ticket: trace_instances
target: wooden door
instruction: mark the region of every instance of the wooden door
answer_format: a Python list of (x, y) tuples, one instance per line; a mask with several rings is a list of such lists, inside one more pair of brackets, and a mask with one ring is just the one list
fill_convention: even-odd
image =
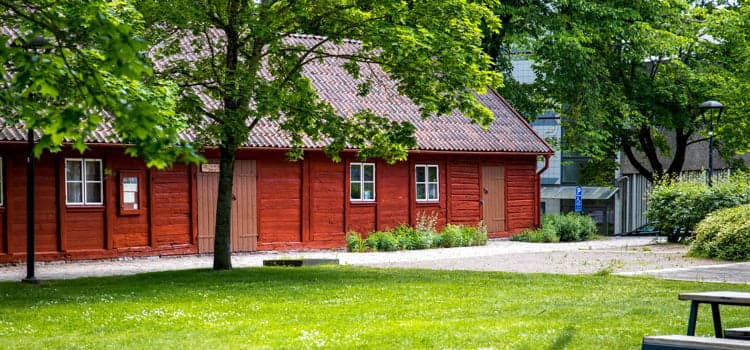
[[(230, 245), (233, 252), (239, 252), (256, 251), (257, 245), (256, 174), (255, 160), (235, 160), (231, 231)], [(216, 202), (218, 195), (218, 183), (219, 179), (218, 164), (203, 164), (198, 172), (197, 184), (198, 190), (198, 247), (200, 253), (211, 253), (214, 249), (215, 217), (216, 213)]]
[(505, 231), (505, 187), (504, 170), (502, 166), (490, 166), (486, 167), (482, 167), (482, 187), (483, 219), (488, 231), (492, 233)]

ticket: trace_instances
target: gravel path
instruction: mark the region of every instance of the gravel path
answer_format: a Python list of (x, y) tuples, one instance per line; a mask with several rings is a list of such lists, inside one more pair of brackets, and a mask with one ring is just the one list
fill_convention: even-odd
[[(233, 256), (233, 267), (259, 267), (264, 259), (285, 258), (338, 258), (341, 264), (382, 267), (419, 268), (536, 273), (587, 274), (602, 271), (627, 274), (640, 273), (654, 274), (654, 271), (676, 271), (697, 266), (715, 265), (720, 262), (684, 257), (687, 247), (678, 245), (655, 244), (653, 237), (618, 237), (602, 240), (573, 243), (542, 244), (515, 242), (504, 240), (491, 240), (486, 246), (410, 251), (366, 253), (350, 253), (338, 251), (269, 252), (259, 253), (237, 254)], [(213, 258), (208, 255), (190, 255), (74, 262), (39, 263), (36, 268), (36, 276), (42, 280), (133, 274), (146, 272), (203, 268), (211, 268)], [(25, 276), (25, 264), (0, 266), (0, 281), (18, 281)]]

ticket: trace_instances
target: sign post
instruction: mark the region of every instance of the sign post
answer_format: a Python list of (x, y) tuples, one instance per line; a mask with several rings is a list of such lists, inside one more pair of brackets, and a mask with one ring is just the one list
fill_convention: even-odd
[(581, 214), (582, 212), (582, 190), (581, 186), (576, 186), (575, 195), (575, 212)]

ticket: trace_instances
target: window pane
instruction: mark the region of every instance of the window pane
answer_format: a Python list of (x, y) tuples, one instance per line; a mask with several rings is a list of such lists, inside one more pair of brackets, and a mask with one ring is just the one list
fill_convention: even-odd
[(374, 177), (374, 165), (365, 165), (363, 166), (364, 170), (364, 181), (373, 181)]
[(354, 163), (350, 165), (350, 181), (353, 182), (357, 182), (361, 181), (361, 168), (360, 164), (354, 164)]
[(86, 161), (86, 181), (100, 181), (101, 179), (100, 162), (96, 161)]
[(423, 184), (417, 184), (416, 187), (416, 197), (418, 200), (422, 200), (427, 199), (426, 196), (425, 185)]
[(101, 203), (101, 184), (99, 183), (87, 183), (86, 186), (86, 202), (89, 203)]
[(429, 191), (428, 196), (428, 198), (434, 200), (438, 199), (438, 188), (437, 184), (429, 184), (428, 187)]
[(438, 168), (436, 167), (429, 167), (428, 170), (428, 181), (431, 182), (437, 182), (438, 180)]
[(417, 166), (416, 169), (416, 182), (425, 182), (425, 167), (421, 166)]
[(375, 195), (374, 188), (374, 183), (365, 183), (364, 186), (363, 194), (362, 199), (365, 200), (370, 200), (374, 199)]
[(81, 161), (66, 161), (66, 181), (78, 181), (82, 180)]
[(81, 183), (67, 183), (67, 196), (66, 203), (83, 203), (82, 192), (82, 187)]
[(360, 183), (351, 183), (350, 190), (350, 197), (351, 199), (355, 199), (357, 200), (362, 199), (361, 194), (361, 187)]

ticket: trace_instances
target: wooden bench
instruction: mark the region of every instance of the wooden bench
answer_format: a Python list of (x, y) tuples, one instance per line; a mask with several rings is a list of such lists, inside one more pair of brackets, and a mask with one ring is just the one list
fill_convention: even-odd
[(727, 350), (750, 349), (750, 341), (734, 339), (705, 337), (678, 335), (667, 335), (663, 336), (644, 336), (641, 350)]
[(750, 340), (750, 327), (744, 327), (740, 328), (734, 328), (726, 329), (724, 334), (726, 338), (749, 340)]

